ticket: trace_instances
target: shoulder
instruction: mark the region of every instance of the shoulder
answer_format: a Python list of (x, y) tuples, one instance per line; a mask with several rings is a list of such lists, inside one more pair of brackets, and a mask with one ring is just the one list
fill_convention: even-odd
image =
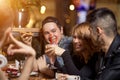
[(63, 37), (59, 43), (59, 46), (68, 44), (72, 44), (72, 37), (64, 36)]
[(64, 36), (62, 40), (66, 42), (71, 43), (72, 41), (72, 37), (66, 36)]

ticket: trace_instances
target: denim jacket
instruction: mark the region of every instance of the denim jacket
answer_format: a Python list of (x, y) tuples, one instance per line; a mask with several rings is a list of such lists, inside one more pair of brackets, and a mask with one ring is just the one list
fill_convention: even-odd
[[(65, 49), (65, 50), (72, 51), (72, 37), (64, 36), (63, 37), (59, 43), (58, 46)], [(58, 56), (57, 57), (56, 59), (60, 67), (63, 67), (64, 65), (64, 63), (62, 57)], [(48, 56), (46, 54), (46, 58), (47, 64), (50, 64), (50, 61)]]

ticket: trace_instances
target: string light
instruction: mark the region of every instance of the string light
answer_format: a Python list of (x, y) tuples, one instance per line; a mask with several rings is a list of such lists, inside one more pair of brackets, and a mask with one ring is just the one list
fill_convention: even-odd
[(46, 6), (42, 5), (44, 6), (41, 6), (40, 13), (43, 14), (44, 14), (46, 10)]
[(69, 8), (72, 12), (75, 8), (75, 7), (72, 3), (69, 7)]

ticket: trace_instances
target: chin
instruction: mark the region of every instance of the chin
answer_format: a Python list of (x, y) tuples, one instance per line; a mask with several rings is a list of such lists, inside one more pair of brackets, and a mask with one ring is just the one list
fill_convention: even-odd
[(75, 52), (80, 52), (82, 50), (78, 49), (75, 49)]

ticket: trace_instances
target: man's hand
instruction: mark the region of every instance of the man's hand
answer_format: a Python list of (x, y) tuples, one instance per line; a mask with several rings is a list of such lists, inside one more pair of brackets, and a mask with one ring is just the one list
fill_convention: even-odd
[(59, 47), (58, 45), (57, 45), (50, 44), (46, 45), (45, 53), (49, 55), (56, 55), (61, 56), (65, 50), (65, 49)]

